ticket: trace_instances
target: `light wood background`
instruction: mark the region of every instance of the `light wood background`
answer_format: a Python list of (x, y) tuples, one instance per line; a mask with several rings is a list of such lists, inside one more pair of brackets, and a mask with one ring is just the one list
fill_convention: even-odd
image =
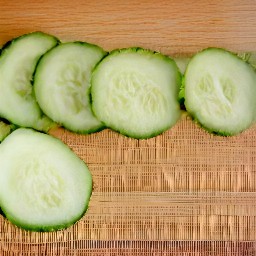
[(240, 1), (236, 0), (199, 1), (195, 0), (166, 1), (162, 0), (155, 1), (136, 1), (132, 0), (126, 1), (110, 0), (106, 1), (56, 0), (46, 0), (30, 1), (26, 0), (16, 1), (6, 1), (0, 0), (0, 44), (24, 33), (39, 30), (53, 34), (63, 40), (81, 40), (98, 44), (107, 50), (124, 47), (135, 46), (141, 46), (162, 52), (166, 54), (184, 54), (193, 53), (205, 47), (214, 46), (225, 47), (235, 51), (244, 51), (255, 50), (256, 38), (256, 20), (255, 16), (256, 10), (256, 4), (255, 0)]
[[(155, 138), (143, 142), (126, 138), (109, 130), (87, 136), (75, 135), (62, 129), (51, 132), (70, 146), (80, 157), (86, 161), (93, 174), (94, 188), (88, 212), (76, 225), (64, 231), (43, 234), (23, 231), (13, 226), (0, 215), (0, 255), (111, 255), (175, 255), (179, 254), (187, 255), (256, 255), (256, 126), (240, 135), (232, 138), (225, 138), (209, 135), (197, 126), (185, 116), (173, 129)], [(173, 56), (190, 55), (206, 47), (212, 46), (223, 47), (236, 52), (256, 51), (256, 1), (165, 1), (161, 0), (155, 1), (84, 1), (80, 0), (68, 1), (53, 0), (39, 1), (0, 1), (0, 45), (20, 35), (38, 30), (55, 35), (63, 41), (72, 41), (79, 40), (97, 44), (107, 50), (126, 47), (139, 46), (152, 49)]]

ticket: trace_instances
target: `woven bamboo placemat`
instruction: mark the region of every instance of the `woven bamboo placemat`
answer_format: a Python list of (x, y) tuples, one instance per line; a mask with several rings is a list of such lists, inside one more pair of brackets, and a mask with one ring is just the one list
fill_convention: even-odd
[(256, 251), (256, 219), (256, 125), (238, 136), (230, 137), (223, 137), (211, 135), (203, 130), (188, 117), (184, 116), (172, 129), (157, 137), (146, 140), (137, 140), (125, 137), (109, 130), (89, 135), (77, 135), (62, 129), (55, 130), (51, 133), (65, 142), (88, 164), (93, 176), (93, 192), (87, 213), (80, 221), (67, 230), (50, 233), (43, 233), (27, 232), (15, 227), (2, 217), (0, 219), (0, 251), (2, 256), (19, 255), (108, 255), (112, 254), (121, 255), (179, 255), (178, 253), (189, 253), (184, 255), (255, 255)]
[[(238, 136), (227, 138), (209, 135), (185, 116), (174, 128), (155, 138), (143, 141), (129, 139), (109, 130), (87, 136), (75, 135), (62, 129), (51, 132), (56, 136), (63, 140), (87, 163), (93, 175), (94, 187), (88, 212), (78, 223), (66, 230), (50, 233), (36, 233), (23, 231), (13, 226), (0, 215), (0, 256), (58, 255), (62, 256), (99, 255), (159, 255), (210, 256), (215, 255), (256, 256), (256, 134), (256, 125)], [(109, 51), (118, 48), (138, 46), (158, 51), (171, 56), (190, 55), (201, 49), (211, 46), (226, 48), (235, 52), (255, 51), (256, 33), (256, 6), (254, 0), (243, 1), (237, 0), (168, 1), (164, 0), (119, 1), (115, 0), (101, 1), (64, 0), (60, 1), (45, 0), (33, 1), (28, 0), (16, 1), (8, 1), (0, 0), (1, 12), (0, 18), (1, 44), (17, 36), (37, 30), (55, 35), (64, 41), (80, 40), (97, 44)]]

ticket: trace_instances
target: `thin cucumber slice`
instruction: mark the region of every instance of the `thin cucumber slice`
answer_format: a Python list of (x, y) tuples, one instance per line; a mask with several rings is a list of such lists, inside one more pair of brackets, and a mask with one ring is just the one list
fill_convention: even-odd
[(40, 57), (47, 51), (56, 45), (58, 41), (55, 37), (39, 32), (36, 32), (27, 34), (17, 38), (9, 42), (4, 46), (0, 59), (0, 116), (19, 126), (26, 127), (31, 127), (39, 130), (46, 131), (52, 126), (52, 121), (43, 115), (37, 103), (33, 93), (32, 80), (33, 74), (37, 63)]
[(92, 189), (92, 177), (85, 163), (79, 158), (61, 141), (49, 135), (37, 132), (33, 130), (24, 128), (19, 128), (12, 133), (4, 140), (0, 146), (0, 160), (1, 164), (0, 173), (0, 205), (5, 216), (14, 224), (24, 229), (35, 231), (52, 231), (69, 227), (71, 225), (81, 218), (87, 209)]
[(34, 80), (35, 95), (43, 112), (56, 122), (62, 125), (69, 130), (80, 133), (89, 133), (103, 129), (103, 124), (92, 114), (90, 99), (90, 82), (92, 71), (97, 63), (101, 60), (106, 53), (104, 50), (97, 46), (82, 42), (73, 42), (61, 44), (51, 50), (43, 56), (39, 62), (35, 73)]
[(174, 125), (179, 119), (181, 112), (178, 100), (178, 95), (181, 77), (178, 69), (174, 61), (168, 57), (151, 51), (140, 48), (127, 48), (129, 49), (116, 50), (102, 60), (95, 70), (92, 77), (92, 90), (91, 88), (93, 110), (97, 117), (107, 126), (127, 136), (140, 139), (146, 139), (157, 135), (165, 131)]
[(185, 105), (188, 112), (204, 127), (209, 131), (213, 132), (220, 135), (231, 136), (239, 133), (251, 126), (254, 120), (256, 109), (256, 74), (251, 66), (236, 55), (222, 49), (214, 48), (209, 48), (197, 54), (192, 58), (187, 67), (184, 80), (185, 90)]

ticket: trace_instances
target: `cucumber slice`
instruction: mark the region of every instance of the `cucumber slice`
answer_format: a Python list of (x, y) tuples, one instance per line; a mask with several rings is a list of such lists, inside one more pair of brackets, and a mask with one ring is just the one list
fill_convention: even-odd
[(37, 67), (34, 78), (34, 85), (36, 97), (40, 106), (45, 113), (56, 122), (62, 125), (69, 130), (80, 133), (88, 133), (97, 131), (103, 129), (103, 125), (92, 113), (90, 101), (90, 82), (92, 71), (95, 66), (103, 57), (106, 54), (104, 50), (97, 46), (82, 42), (74, 42), (70, 43), (61, 44), (51, 50), (41, 58)]
[(19, 126), (26, 127), (32, 127), (39, 130), (46, 131), (51, 127), (52, 121), (48, 118), (42, 115), (42, 112), (39, 107), (34, 96), (33, 90), (31, 82), (32, 78), (37, 62), (42, 55), (58, 43), (58, 41), (55, 37), (39, 32), (36, 32), (27, 34), (17, 38), (6, 44), (3, 49), (0, 59), (0, 116)]
[(251, 126), (254, 120), (256, 107), (255, 101), (256, 97), (256, 74), (251, 66), (236, 55), (222, 49), (214, 48), (209, 48), (197, 54), (192, 58), (187, 67), (184, 80), (185, 88), (185, 105), (188, 112), (204, 127), (209, 131), (225, 136), (238, 134)]
[(178, 95), (181, 77), (177, 67), (174, 61), (168, 57), (151, 51), (140, 48), (127, 48), (129, 49), (116, 50), (106, 57), (102, 61), (96, 68), (92, 77), (92, 102), (93, 110), (97, 117), (107, 126), (127, 136), (140, 139), (146, 139), (157, 135), (168, 129), (176, 123), (180, 116), (181, 112), (178, 100)]
[(91, 194), (92, 188), (92, 177), (85, 163), (80, 159), (60, 140), (49, 135), (37, 132), (30, 129), (23, 128), (19, 128), (7, 137), (0, 146), (0, 160), (1, 164), (0, 173), (0, 203), (2, 210), (5, 215), (11, 222), (24, 229), (36, 231), (51, 231), (66, 228), (73, 224), (82, 217), (87, 208)]

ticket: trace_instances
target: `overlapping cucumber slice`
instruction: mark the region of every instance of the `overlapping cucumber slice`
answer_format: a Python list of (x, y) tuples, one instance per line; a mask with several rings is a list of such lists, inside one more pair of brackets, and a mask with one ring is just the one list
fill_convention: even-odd
[(35, 94), (40, 106), (46, 115), (56, 122), (62, 125), (69, 130), (80, 133), (89, 133), (103, 129), (103, 124), (94, 115), (91, 110), (90, 93), (90, 82), (92, 71), (97, 63), (102, 59), (106, 52), (98, 46), (82, 42), (72, 42), (70, 43), (63, 43), (54, 48), (44, 55), (39, 62), (35, 73), (34, 82)]
[(36, 65), (40, 57), (46, 52), (57, 44), (58, 40), (53, 36), (40, 32), (36, 32), (27, 34), (17, 38), (9, 42), (3, 47), (0, 59), (0, 116), (19, 126), (26, 127), (31, 127), (38, 130), (44, 131), (48, 131), (53, 123), (50, 119), (43, 114), (35, 98), (32, 85), (32, 80)]
[(104, 58), (96, 68), (92, 77), (92, 104), (95, 115), (107, 126), (121, 133), (130, 137), (143, 139), (155, 136), (170, 128), (176, 123), (180, 116), (180, 108), (178, 100), (178, 94), (180, 86), (181, 77), (178, 69), (174, 61), (168, 57), (151, 51), (139, 48), (128, 48), (114, 51)]

